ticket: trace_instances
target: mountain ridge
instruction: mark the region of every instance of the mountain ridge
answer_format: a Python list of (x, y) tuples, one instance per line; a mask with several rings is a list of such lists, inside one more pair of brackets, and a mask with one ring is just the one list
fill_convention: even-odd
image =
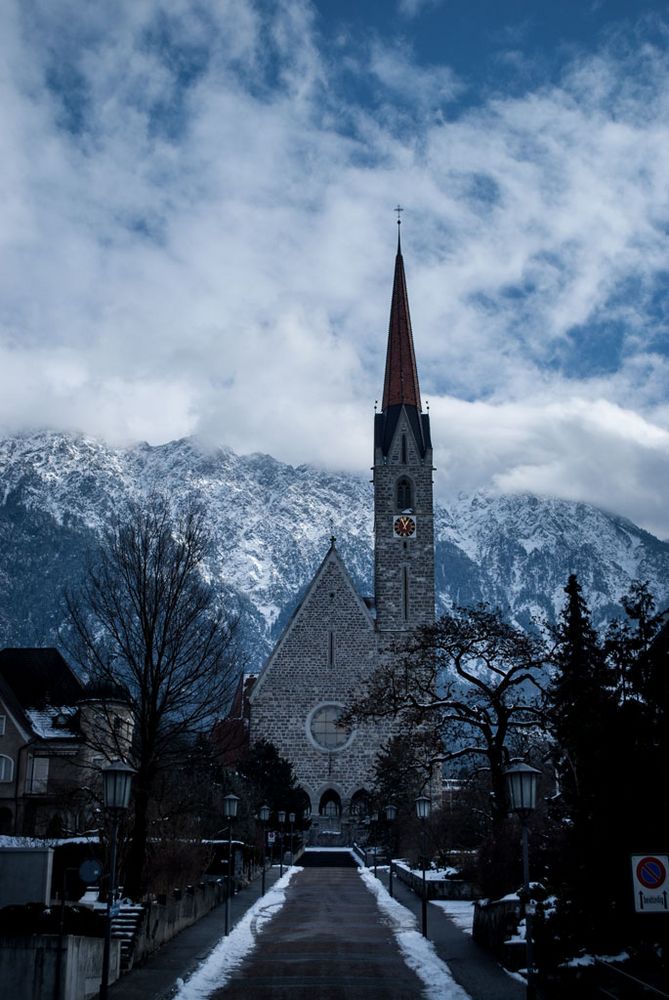
[[(208, 450), (191, 437), (156, 446), (140, 443), (123, 449), (86, 436), (45, 431), (0, 439), (0, 645), (56, 644), (63, 620), (62, 587), (76, 587), (86, 551), (94, 548), (114, 511), (157, 490), (167, 493), (176, 509), (201, 502), (210, 515), (212, 545), (207, 570), (225, 602), (237, 608), (249, 667), (259, 667), (327, 549), (332, 535), (357, 586), (364, 595), (372, 593), (373, 488), (363, 477), (302, 465), (293, 467), (262, 453), (240, 456), (227, 446)], [(634, 579), (648, 580), (661, 608), (669, 602), (669, 545), (622, 517), (581, 502), (481, 491), (435, 505), (437, 611), (485, 600), (527, 628), (537, 616), (553, 622), (564, 601), (563, 589), (570, 572), (577, 572), (597, 625), (620, 613), (619, 599)]]

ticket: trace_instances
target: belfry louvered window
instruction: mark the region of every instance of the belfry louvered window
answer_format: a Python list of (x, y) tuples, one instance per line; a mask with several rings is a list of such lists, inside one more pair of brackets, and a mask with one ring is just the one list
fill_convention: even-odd
[(398, 480), (396, 490), (396, 502), (398, 510), (403, 511), (409, 509), (413, 509), (413, 490), (411, 481), (407, 477), (403, 477)]

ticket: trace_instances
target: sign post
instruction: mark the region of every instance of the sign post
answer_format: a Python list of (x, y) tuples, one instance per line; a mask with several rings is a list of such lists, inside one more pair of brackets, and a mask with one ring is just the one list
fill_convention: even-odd
[(639, 913), (654, 913), (669, 912), (669, 856), (657, 854), (636, 854), (631, 856), (635, 911)]

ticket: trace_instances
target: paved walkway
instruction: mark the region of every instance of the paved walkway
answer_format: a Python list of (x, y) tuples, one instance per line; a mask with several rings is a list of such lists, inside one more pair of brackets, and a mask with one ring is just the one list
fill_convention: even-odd
[[(168, 1000), (176, 993), (176, 979), (186, 980), (209, 954), (224, 935), (225, 917), (225, 905), (220, 905), (192, 926), (183, 930), (151, 956), (144, 964), (123, 976), (108, 989), (109, 1000)], [(259, 877), (230, 900), (230, 927), (234, 926), (261, 895), (261, 878)], [(277, 866), (266, 872), (266, 883), (267, 889), (278, 880), (280, 872)]]
[(311, 997), (321, 1000), (369, 1000), (374, 997), (395, 1000), (413, 1000), (423, 995), (423, 984), (402, 959), (390, 927), (382, 920), (374, 896), (363, 884), (357, 871), (351, 868), (319, 868), (304, 868), (293, 877), (288, 887), (284, 906), (261, 933), (258, 945), (233, 975), (227, 986), (213, 994), (212, 1000), (287, 1000)]
[[(428, 903), (428, 937), (432, 942), (438, 955), (448, 966), (453, 977), (474, 1000), (525, 1000), (526, 987), (513, 978), (484, 950), (476, 944), (470, 936), (459, 929), (439, 907)], [(416, 915), (417, 927), (421, 927), (421, 899), (396, 877), (393, 877), (393, 896)], [(388, 872), (379, 873), (384, 885), (388, 888)]]
[[(212, 1000), (300, 1000), (308, 995), (323, 1000), (411, 1000), (424, 996), (424, 985), (401, 958), (392, 930), (378, 908), (373, 894), (367, 889), (354, 868), (307, 868), (295, 875), (287, 887), (285, 904), (260, 933), (258, 943), (224, 987), (213, 994)], [(175, 994), (177, 978), (185, 981), (223, 936), (225, 908), (221, 906), (166, 944), (142, 966), (123, 977), (109, 989), (110, 1000), (168, 1000)], [(526, 989), (510, 977), (436, 906), (428, 904), (428, 936), (455, 979), (473, 1000), (523, 1000)], [(261, 894), (259, 878), (231, 900), (231, 924), (235, 924)], [(395, 898), (415, 913), (420, 927), (420, 899), (397, 878), (393, 879)], [(279, 877), (279, 868), (267, 872), (268, 888)], [(387, 873), (378, 873), (387, 887)]]

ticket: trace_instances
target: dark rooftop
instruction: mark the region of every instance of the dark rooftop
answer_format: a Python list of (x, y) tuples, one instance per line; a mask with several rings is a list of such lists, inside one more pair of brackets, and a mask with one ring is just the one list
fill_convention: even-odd
[(75, 705), (82, 696), (83, 686), (57, 648), (7, 648), (0, 651), (0, 676), (23, 709), (32, 708), (41, 708), (47, 705), (58, 706)]

